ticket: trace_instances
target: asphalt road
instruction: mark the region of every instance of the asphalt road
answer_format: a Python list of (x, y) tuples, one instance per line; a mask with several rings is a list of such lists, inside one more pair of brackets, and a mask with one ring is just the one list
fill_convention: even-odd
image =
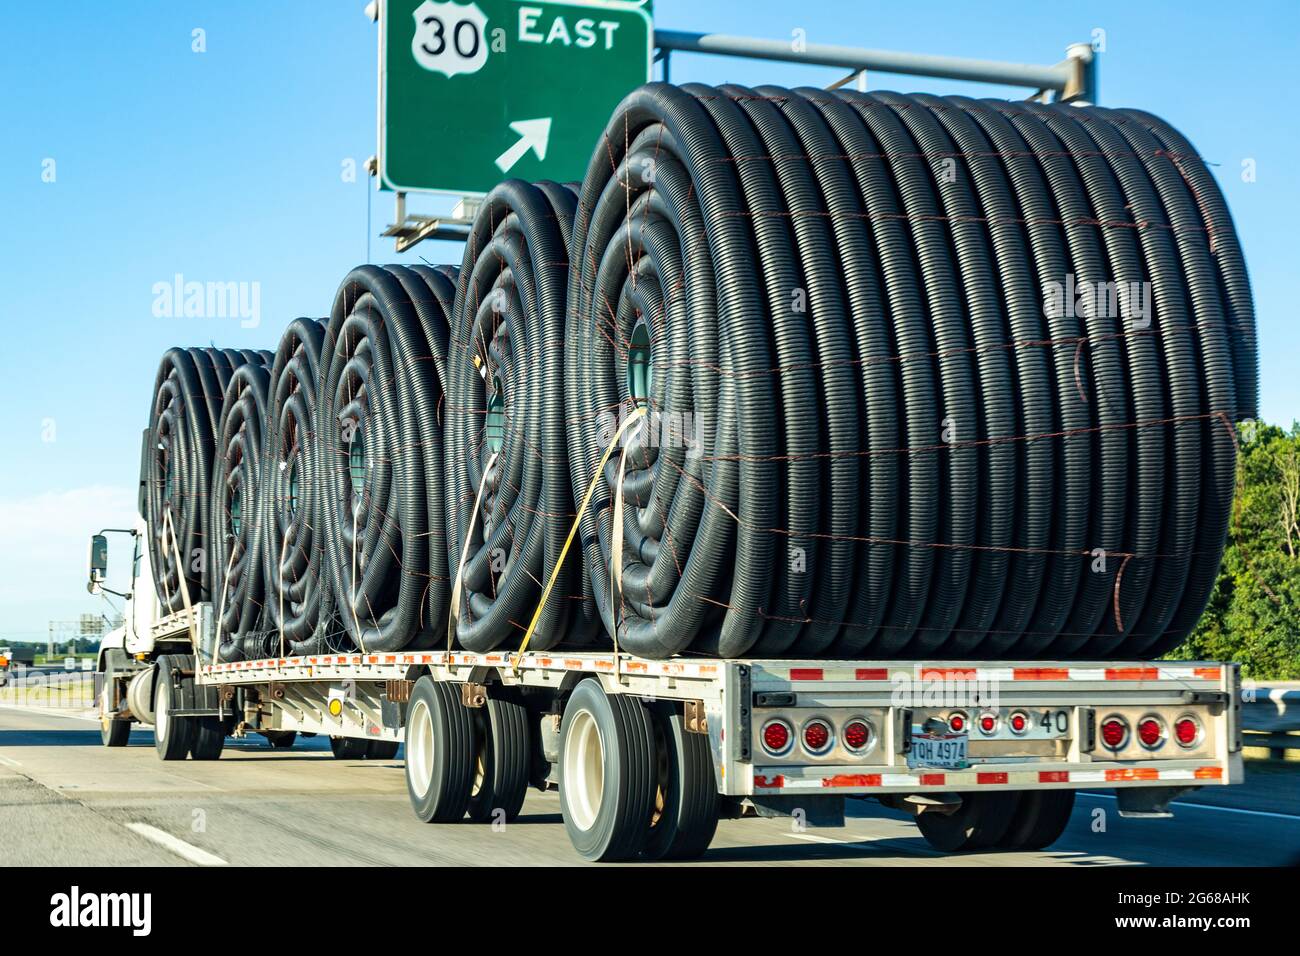
[[(0, 859), (10, 865), (250, 865), (581, 864), (568, 843), (556, 794), (531, 791), (520, 819), (498, 830), (477, 824), (423, 825), (410, 812), (400, 757), (391, 761), (337, 761), (322, 738), (300, 741), (291, 752), (271, 751), (259, 737), (229, 742), (221, 761), (161, 763), (146, 729), (134, 731), (127, 749), (102, 748), (97, 723), (90, 719), (0, 707)], [(923, 866), (1281, 865), (1300, 863), (1300, 770), (1253, 763), (1243, 787), (1200, 790), (1183, 798), (1172, 821), (1123, 821), (1105, 794), (1080, 794), (1068, 832), (1053, 848), (1042, 852), (944, 856), (929, 849), (908, 817), (871, 801), (850, 801), (847, 827), (796, 832), (787, 818), (723, 821), (710, 851), (700, 864)]]

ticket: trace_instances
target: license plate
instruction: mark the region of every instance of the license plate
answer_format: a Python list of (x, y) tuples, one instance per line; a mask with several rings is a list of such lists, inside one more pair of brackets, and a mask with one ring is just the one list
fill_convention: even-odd
[(964, 734), (932, 734), (921, 733), (912, 735), (911, 749), (907, 755), (908, 767), (936, 767), (948, 769), (962, 769), (968, 766), (968, 736)]

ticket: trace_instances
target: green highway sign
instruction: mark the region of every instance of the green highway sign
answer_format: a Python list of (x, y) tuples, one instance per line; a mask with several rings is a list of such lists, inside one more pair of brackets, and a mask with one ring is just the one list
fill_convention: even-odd
[(650, 78), (653, 49), (653, 23), (643, 4), (620, 2), (522, 2), (518, 0), (477, 0), (470, 2), (423, 0), (384, 0), (380, 12), (380, 96), (379, 153), (381, 185), (392, 190), (484, 194), (505, 178), (581, 180), (599, 136), (617, 104), (627, 93)]

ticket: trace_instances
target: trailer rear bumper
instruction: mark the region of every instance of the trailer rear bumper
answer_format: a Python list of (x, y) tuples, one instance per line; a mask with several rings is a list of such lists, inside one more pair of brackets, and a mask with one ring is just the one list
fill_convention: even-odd
[(1164, 761), (1158, 766), (1114, 762), (1090, 764), (1086, 769), (1065, 763), (1035, 765), (1031, 770), (1023, 764), (987, 764), (963, 770), (900, 770), (896, 768), (866, 768), (851, 766), (819, 768), (789, 768), (755, 767), (753, 782), (753, 794), (828, 793), (842, 796), (1010, 790), (1150, 787), (1193, 787), (1239, 783), (1243, 780), (1240, 755), (1221, 764), (1198, 761)]

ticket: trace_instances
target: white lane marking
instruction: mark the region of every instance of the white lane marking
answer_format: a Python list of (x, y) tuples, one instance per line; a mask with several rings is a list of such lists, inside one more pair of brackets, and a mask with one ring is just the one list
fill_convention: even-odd
[(0, 755), (0, 764), (12, 767), (22, 767), (21, 763), (10, 758)]
[[(1300, 820), (1300, 815), (1266, 811), (1262, 811), (1195, 803), (1175, 801), (1168, 805), (1172, 807), (1214, 811), (1291, 820)], [(1102, 799), (1117, 800), (1117, 796), (1083, 791), (1079, 791), (1079, 795)]]
[(35, 708), (18, 705), (0, 704), (0, 710), (10, 710), (47, 716), (87, 721), (94, 723), (99, 723), (99, 717), (73, 713), (60, 713), (49, 709)]
[(925, 856), (940, 856), (940, 852), (926, 848), (897, 846), (893, 842), (901, 838), (888, 836), (871, 836), (855, 834), (851, 835), (851, 839), (843, 840), (810, 833), (791, 832), (791, 836), (809, 841), (848, 847), (876, 848), (874, 844), (879, 844), (890, 850), (903, 853), (908, 853)]
[(229, 865), (226, 861), (201, 849), (183, 841), (164, 831), (147, 824), (137, 822), (125, 824), (127, 828), (155, 842), (190, 861), (203, 866), (220, 866)]

